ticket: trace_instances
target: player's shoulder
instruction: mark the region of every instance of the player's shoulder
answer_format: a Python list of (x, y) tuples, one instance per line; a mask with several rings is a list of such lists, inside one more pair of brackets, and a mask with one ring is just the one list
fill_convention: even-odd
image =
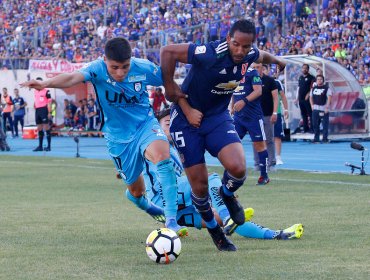
[(207, 58), (212, 58), (212, 57), (220, 59), (228, 53), (228, 46), (227, 41), (223, 41), (217, 40), (216, 41), (212, 41), (205, 44), (199, 45), (195, 44), (191, 44), (191, 46), (194, 50), (194, 55), (198, 55), (196, 56), (203, 55), (209, 57)]
[(259, 76), (258, 71), (252, 68), (248, 68), (246, 75), (248, 76), (252, 76), (250, 77), (255, 76)]
[(153, 75), (155, 76), (160, 74), (161, 72), (160, 67), (152, 62), (146, 59), (136, 58), (131, 58), (131, 65), (130, 70), (128, 76), (128, 81), (131, 82), (135, 82), (142, 81), (146, 80)]
[(148, 66), (152, 66), (153, 64), (154, 63), (148, 60), (149, 59), (145, 59), (133, 57), (131, 59), (131, 66), (144, 67)]

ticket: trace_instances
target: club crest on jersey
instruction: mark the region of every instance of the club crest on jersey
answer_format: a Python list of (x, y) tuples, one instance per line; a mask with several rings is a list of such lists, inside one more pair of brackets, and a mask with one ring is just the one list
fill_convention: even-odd
[(141, 82), (138, 82), (134, 83), (134, 88), (136, 92), (138, 92), (142, 89), (142, 85)]
[(197, 46), (195, 50), (195, 55), (199, 54), (203, 54), (206, 53), (206, 46)]

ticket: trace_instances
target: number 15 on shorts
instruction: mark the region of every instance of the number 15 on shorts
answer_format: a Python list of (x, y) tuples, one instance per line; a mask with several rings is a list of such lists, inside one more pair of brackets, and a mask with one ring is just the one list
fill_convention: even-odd
[(171, 136), (177, 147), (185, 147), (185, 142), (184, 138), (182, 134), (184, 132), (180, 131), (177, 131), (179, 132), (175, 132), (171, 133)]

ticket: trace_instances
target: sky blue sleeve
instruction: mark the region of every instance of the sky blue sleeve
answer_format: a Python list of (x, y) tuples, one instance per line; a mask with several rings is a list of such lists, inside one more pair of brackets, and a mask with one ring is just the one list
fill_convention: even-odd
[(100, 60), (96, 60), (92, 62), (85, 65), (81, 69), (77, 70), (84, 76), (84, 81), (87, 82), (87, 81), (94, 82), (96, 81), (98, 77), (102, 75), (101, 70), (102, 72), (102, 63), (105, 63)]
[(155, 64), (149, 61), (146, 61), (146, 63), (139, 66), (145, 71), (147, 78), (147, 84), (150, 85), (155, 86), (159, 86), (163, 85), (162, 75), (161, 68)]

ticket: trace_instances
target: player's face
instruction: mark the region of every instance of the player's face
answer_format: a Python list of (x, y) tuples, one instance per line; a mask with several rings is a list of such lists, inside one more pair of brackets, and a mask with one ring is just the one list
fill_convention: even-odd
[(107, 66), (108, 73), (110, 74), (113, 79), (119, 82), (122, 82), (126, 77), (130, 69), (130, 59), (127, 60), (123, 62), (119, 62), (112, 60), (110, 60), (105, 57), (104, 60)]
[(324, 82), (323, 78), (321, 77), (317, 77), (316, 81), (318, 86), (322, 86)]
[(235, 31), (233, 37), (227, 36), (227, 40), (230, 52), (231, 57), (232, 57), (234, 63), (238, 64), (242, 62), (244, 58), (249, 52), (250, 51), (255, 38), (253, 34), (240, 32), (241, 31)]
[(166, 135), (168, 140), (171, 141), (170, 130), (169, 132), (170, 122), (170, 115), (168, 115), (164, 117), (160, 120), (160, 125), (165, 134)]

